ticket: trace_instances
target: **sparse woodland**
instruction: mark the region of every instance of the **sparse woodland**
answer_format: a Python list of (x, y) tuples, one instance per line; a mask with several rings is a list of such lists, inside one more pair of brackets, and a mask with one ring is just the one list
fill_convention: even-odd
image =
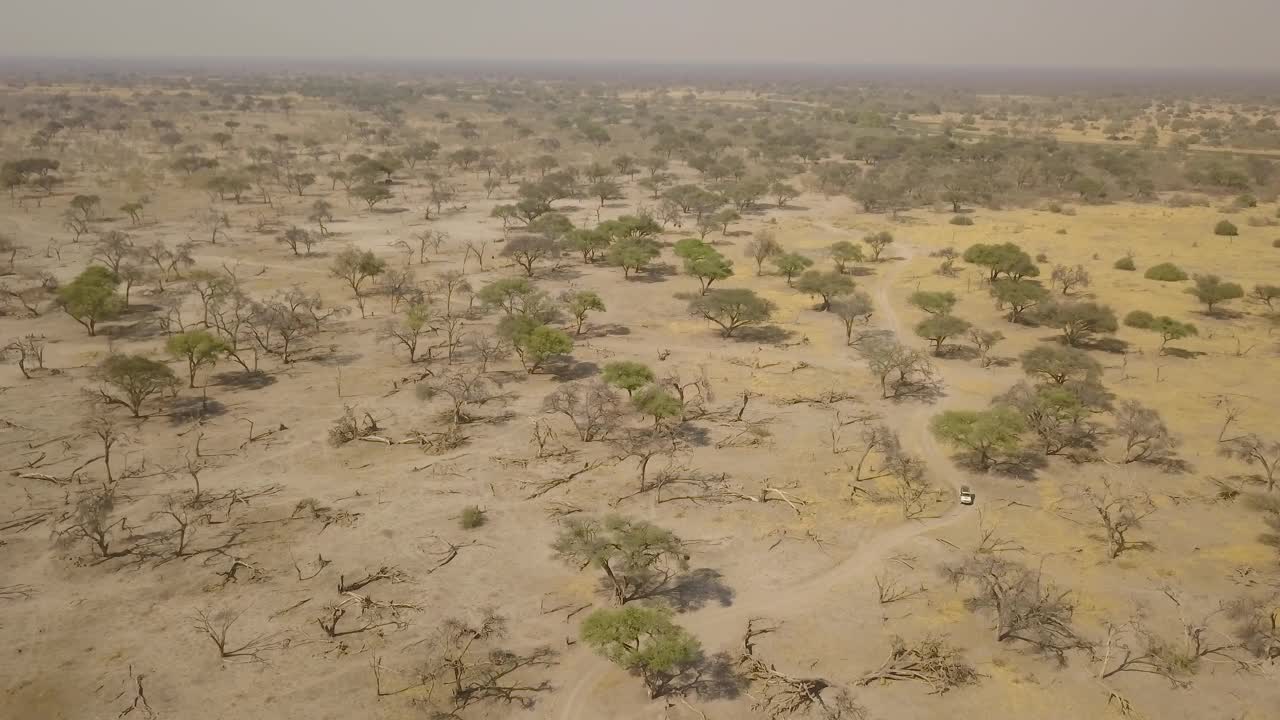
[(1265, 717), (1280, 704), (1280, 107), (1250, 95), (1081, 92), (1015, 95), (854, 81), (651, 83), (477, 76), (103, 73), (5, 76), (0, 84), (0, 618), (2, 705), (16, 717), (547, 718), (1144, 718)]

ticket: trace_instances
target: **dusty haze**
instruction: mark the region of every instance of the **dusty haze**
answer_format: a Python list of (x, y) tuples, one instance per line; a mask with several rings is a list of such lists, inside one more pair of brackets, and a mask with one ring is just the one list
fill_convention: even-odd
[(1280, 4), (1269, 0), (1227, 0), (1210, 4), (1192, 0), (1078, 0), (1072, 3), (1029, 0), (909, 0), (877, 4), (836, 0), (796, 0), (785, 3), (757, 0), (653, 0), (643, 3), (560, 0), (533, 2), (474, 0), (466, 4), (393, 0), (363, 6), (342, 0), (296, 0), (201, 2), (186, 0), (120, 0), (111, 3), (65, 0), (29, 4), (2, 0), (4, 21), (0, 26), (0, 54), (11, 56), (143, 56), (408, 58), (732, 62), (887, 63), (1097, 67), (1266, 69), (1280, 66), (1280, 48), (1267, 36), (1280, 22)]

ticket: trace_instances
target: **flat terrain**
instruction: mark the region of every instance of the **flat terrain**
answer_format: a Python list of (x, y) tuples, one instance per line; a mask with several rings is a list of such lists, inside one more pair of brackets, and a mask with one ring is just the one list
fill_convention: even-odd
[[(531, 374), (511, 352), (482, 364), (474, 340), (495, 337), (504, 314), (477, 298), (481, 287), (526, 273), (501, 251), (511, 242), (493, 208), (518, 201), (518, 178), (485, 191), (486, 172), (430, 162), (395, 172), (389, 200), (370, 209), (323, 173), (303, 191), (221, 200), (172, 169), (142, 120), (124, 134), (85, 134), (61, 152), (65, 183), (47, 195), (22, 189), (0, 205), (0, 229), (20, 244), (8, 288), (34, 287), (43, 273), (64, 287), (101, 254), (101, 237), (117, 229), (136, 247), (191, 243), (191, 264), (137, 282), (125, 310), (91, 335), (44, 294), (34, 315), (7, 304), (0, 339), (44, 338), (43, 369), (0, 368), (0, 648), (0, 715), (17, 718), (410, 718), (451, 711), (464, 718), (764, 718), (759, 689), (735, 673), (748, 620), (765, 617), (779, 628), (755, 641), (778, 671), (847, 688), (872, 718), (1265, 718), (1280, 704), (1274, 661), (1245, 649), (1236, 605), (1249, 597), (1276, 612), (1278, 547), (1256, 504), (1275, 500), (1250, 464), (1223, 455), (1222, 429), (1279, 438), (1280, 344), (1264, 305), (1238, 298), (1210, 316), (1181, 283), (1144, 280), (1144, 269), (1163, 262), (1251, 287), (1280, 281), (1280, 227), (1246, 225), (1246, 217), (1276, 218), (1275, 201), (1224, 214), (1229, 197), (1183, 208), (1150, 201), (965, 208), (960, 226), (947, 202), (882, 213), (807, 185), (783, 206), (766, 197), (704, 240), (733, 263), (733, 275), (711, 286), (748, 289), (777, 305), (769, 320), (726, 336), (686, 308), (701, 290), (672, 247), (695, 232), (693, 219), (660, 232), (661, 254), (648, 270), (625, 278), (621, 268), (568, 251), (534, 266), (531, 280), (551, 298), (589, 289), (604, 301), (575, 334), (571, 317), (558, 319), (574, 346)], [(960, 261), (942, 274), (938, 251), (1011, 241), (1037, 259), (1046, 288), (1053, 266), (1086, 267), (1092, 280), (1069, 298), (1192, 321), (1198, 334), (1162, 345), (1158, 333), (1123, 325), (1089, 352), (1115, 407), (1130, 399), (1156, 411), (1177, 443), (1168, 462), (1135, 462), (1109, 411), (1090, 458), (1045, 455), (984, 469), (929, 430), (942, 412), (982, 409), (1026, 377), (1018, 357), (1059, 340), (1055, 327), (1012, 324), (990, 298), (986, 269)], [(552, 548), (566, 520), (613, 514), (654, 523), (682, 539), (689, 565), (651, 601), (669, 606), (706, 656), (686, 691), (651, 699), (640, 679), (595, 653), (578, 635), (585, 616), (614, 604), (599, 571), (559, 560)], [(1004, 336), (985, 365), (963, 335), (930, 362), (937, 382), (921, 397), (888, 398), (840, 321), (766, 262), (760, 275), (747, 246), (763, 232), (830, 271), (830, 246), (887, 231), (895, 238), (879, 259), (854, 263), (851, 276), (874, 310), (851, 331), (868, 343), (888, 330), (913, 350), (930, 348), (913, 330), (927, 315), (908, 300), (917, 290), (954, 292), (954, 315)], [(244, 340), (250, 372), (225, 356), (188, 379), (186, 362), (165, 353), (169, 334), (208, 325), (201, 283), (220, 276), (256, 300), (297, 287), (339, 313), (302, 332), (287, 361)], [(942, 569), (978, 556), (1008, 558), (1038, 570), (1046, 592), (1070, 592), (1072, 632), (1090, 644), (1058, 653), (997, 635), (992, 612)], [(446, 618), (474, 622), (488, 609), (506, 618), (506, 637), (480, 640), (519, 653), (550, 647), (551, 661), (515, 672), (529, 706), (490, 698), (457, 708), (427, 681)], [(629, 405), (611, 440), (587, 442), (543, 398), (623, 360), (640, 362), (689, 392), (681, 412), (660, 422)], [(326, 100), (298, 99), (289, 113), (248, 111), (227, 149), (203, 141), (225, 167), (239, 148), (289, 143), (320, 136), (327, 154), (373, 153), (391, 144), (347, 134), (345, 112)], [(330, 267), (346, 249), (369, 251), (429, 294), (431, 359), (415, 362), (384, 332), (409, 306), (367, 282), (363, 309)], [(894, 638), (946, 637), (978, 674), (975, 682), (933, 695), (926, 684), (856, 682), (888, 658)], [(101, 401), (99, 364), (113, 353), (168, 361), (180, 382), (146, 401), (141, 418)], [(452, 121), (469, 116), (501, 152), (525, 153), (523, 141), (476, 102), (434, 99), (409, 114), (414, 131), (453, 150)], [(1082, 490), (1105, 482), (1149, 498), (1152, 508), (1117, 558)], [(655, 209), (657, 200), (624, 175), (619, 198), (560, 198), (554, 208), (580, 228)], [(866, 431), (884, 424), (924, 469), (922, 506), (906, 514), (883, 451), (867, 450)], [(306, 218), (317, 199), (333, 206), (327, 232), (310, 252), (294, 253), (277, 237)], [(443, 383), (479, 374), (490, 392), (455, 426)], [(1183, 669), (1109, 674), (1123, 648), (1191, 659)], [(112, 542), (106, 553), (85, 538), (82, 498), (110, 486), (114, 504), (94, 522)], [(74, 195), (92, 193), (101, 198), (90, 232), (74, 241), (63, 214)], [(668, 441), (645, 467), (621, 440), (661, 423)], [(206, 137), (230, 114), (179, 113), (182, 130)], [(437, 208), (430, 200), (429, 164), (450, 178), (455, 194)], [(581, 142), (558, 151), (567, 165), (617, 153)], [(334, 445), (330, 431), (349, 409), (365, 437)], [(107, 467), (92, 418), (107, 418), (118, 437)], [(200, 617), (216, 628), (231, 619), (223, 658)], [(26, 152), (15, 129), (0, 144), (6, 161)], [(440, 281), (456, 271), (469, 286), (446, 298)], [(117, 208), (145, 194), (145, 210), (136, 222)], [(205, 220), (212, 207), (230, 222), (211, 239)], [(675, 182), (698, 182), (695, 171), (673, 159)], [(1240, 226), (1232, 239), (1211, 232), (1223, 217)], [(462, 527), (469, 507), (484, 511), (480, 527)], [(973, 507), (955, 502), (962, 484), (977, 493)], [(614, 143), (643, 143), (628, 127)], [(907, 593), (886, 603), (881, 585)], [(1198, 655), (1188, 642), (1225, 649)], [(1112, 267), (1131, 254), (1136, 272)], [(448, 346), (446, 316), (460, 341)]]

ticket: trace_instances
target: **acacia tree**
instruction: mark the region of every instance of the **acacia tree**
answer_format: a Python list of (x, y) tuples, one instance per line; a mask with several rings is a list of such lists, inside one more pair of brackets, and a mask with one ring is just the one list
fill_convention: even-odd
[(330, 269), (332, 275), (345, 281), (351, 289), (361, 312), (362, 318), (366, 316), (364, 298), (362, 287), (366, 281), (382, 274), (386, 269), (386, 262), (374, 255), (372, 251), (367, 250), (361, 251), (353, 247), (347, 247), (335, 257)]
[(90, 195), (80, 194), (73, 197), (69, 203), (70, 207), (75, 211), (81, 214), (82, 218), (87, 221), (92, 220), (96, 212), (101, 205), (101, 198), (97, 195)]
[(643, 414), (653, 417), (655, 430), (659, 429), (663, 420), (683, 417), (683, 407), (681, 401), (664, 388), (654, 385), (650, 385), (643, 388), (632, 396), (632, 405)]
[(575, 323), (575, 335), (581, 335), (588, 312), (606, 312), (606, 307), (604, 302), (597, 292), (586, 290), (575, 291), (567, 290), (560, 294), (560, 299), (574, 319)]
[(1036, 436), (1041, 450), (1045, 455), (1056, 455), (1068, 452), (1075, 454), (1092, 450), (1099, 434), (1098, 428), (1090, 419), (1097, 410), (1087, 399), (1087, 393), (1095, 386), (1085, 383), (1074, 383), (1065, 386), (1052, 384), (1033, 386), (1021, 381), (999, 398), (997, 402), (1016, 409), (1022, 416), (1028, 430)]
[(1126, 316), (1124, 323), (1128, 326), (1143, 329), (1156, 333), (1161, 336), (1160, 354), (1164, 355), (1168, 350), (1168, 342), (1198, 335), (1198, 331), (1195, 325), (1177, 320), (1168, 316), (1161, 316), (1155, 317), (1143, 311), (1133, 311)]
[(289, 247), (295, 256), (299, 255), (299, 247), (305, 248), (308, 255), (310, 255), (312, 246), (314, 243), (310, 231), (294, 226), (287, 230), (278, 237), (278, 241)]
[(872, 254), (871, 258), (873, 262), (879, 262), (882, 254), (889, 246), (895, 242), (893, 235), (888, 231), (881, 231), (866, 236), (863, 241), (867, 246), (871, 248)]
[(650, 368), (642, 363), (634, 361), (614, 361), (606, 364), (603, 369), (602, 378), (606, 384), (625, 390), (630, 398), (636, 390), (655, 382), (656, 376)]
[(962, 255), (964, 261), (988, 269), (989, 279), (992, 284), (1003, 275), (1010, 279), (1019, 280), (1030, 277), (1036, 277), (1041, 273), (1029, 255), (1014, 243), (992, 244), (979, 244), (968, 247)]
[(707, 251), (695, 254), (684, 259), (684, 269), (688, 274), (698, 278), (701, 292), (704, 295), (709, 291), (711, 284), (717, 280), (723, 280), (733, 275), (733, 262), (714, 250), (707, 247)]
[(1063, 341), (1073, 348), (1093, 340), (1094, 336), (1101, 333), (1113, 333), (1119, 328), (1115, 312), (1108, 306), (1090, 302), (1074, 302), (1042, 306), (1037, 313), (1037, 319), (1043, 324), (1061, 329), (1063, 336)]
[(1020, 356), (1022, 368), (1028, 376), (1047, 380), (1057, 385), (1063, 385), (1071, 381), (1084, 382), (1094, 381), (1101, 373), (1102, 368), (1100, 363), (1094, 359), (1086, 352), (1076, 348), (1047, 345), (1040, 345), (1025, 352)]
[[(405, 347), (408, 352), (410, 364), (418, 361), (417, 352), (419, 344), (424, 335), (435, 330), (430, 324), (430, 307), (424, 302), (410, 304), (404, 316), (399, 319), (389, 321), (383, 331), (383, 337), (391, 340)], [(429, 348), (426, 360), (431, 361)]]
[(106, 268), (98, 266), (91, 266), (82, 272), (71, 282), (58, 289), (57, 298), (58, 305), (64, 312), (82, 325), (90, 336), (94, 336), (99, 322), (117, 317), (123, 310), (125, 305), (122, 297), (116, 294), (115, 289), (119, 281), (114, 274)]
[(851, 345), (854, 326), (858, 323), (867, 324), (874, 311), (874, 305), (871, 299), (866, 293), (857, 291), (832, 301), (829, 310), (840, 319), (846, 330), (846, 343)]
[(1222, 280), (1219, 276), (1211, 274), (1193, 276), (1195, 287), (1186, 289), (1185, 292), (1195, 297), (1206, 306), (1206, 312), (1211, 315), (1216, 314), (1218, 305), (1244, 296), (1244, 290), (1239, 284)]
[(740, 328), (763, 323), (771, 317), (777, 306), (773, 302), (758, 296), (751, 290), (737, 288), (712, 290), (690, 301), (688, 311), (692, 316), (701, 317), (718, 325), (721, 329), (723, 337), (729, 338)]
[(600, 609), (593, 612), (585, 619), (580, 631), (581, 640), (612, 662), (627, 670), (640, 674), (651, 698), (659, 697), (667, 691), (672, 681), (691, 668), (701, 659), (700, 645), (696, 639), (672, 620), (672, 613), (668, 608), (628, 606), (617, 609)]
[(602, 520), (570, 518), (553, 545), (556, 555), (562, 560), (583, 570), (591, 567), (601, 571), (616, 603), (622, 605), (634, 600), (653, 597), (665, 590), (676, 575), (688, 568), (688, 555), (683, 542), (674, 533), (642, 520), (632, 520), (619, 515), (609, 515)]
[(1006, 406), (997, 406), (984, 411), (951, 410), (943, 412), (931, 419), (930, 431), (941, 440), (970, 452), (976, 465), (985, 471), (1000, 457), (1011, 454), (1019, 448), (1021, 435), (1026, 431), (1026, 425), (1021, 415), (1013, 409)]
[(536, 373), (552, 357), (569, 354), (573, 348), (573, 340), (567, 333), (543, 324), (533, 316), (519, 314), (506, 317), (500, 322), (497, 329), (500, 336), (509, 342), (529, 374)]
[(660, 247), (654, 240), (646, 238), (620, 240), (612, 244), (606, 255), (606, 262), (610, 265), (623, 268), (625, 278), (629, 278), (632, 273), (637, 273), (647, 268), (650, 262), (660, 255)]
[(817, 309), (824, 312), (830, 310), (834, 299), (852, 294), (857, 286), (852, 279), (838, 271), (825, 272), (814, 270), (809, 270), (802, 274), (793, 286), (801, 292), (821, 297), (821, 303)]
[(771, 258), (777, 268), (778, 272), (786, 277), (788, 286), (792, 285), (793, 278), (801, 273), (806, 269), (814, 264), (813, 260), (797, 253), (786, 253), (777, 255)]
[(327, 201), (322, 199), (317, 199), (312, 204), (307, 219), (311, 222), (315, 223), (319, 232), (322, 236), (329, 236), (329, 231), (326, 223), (334, 220), (331, 204)]
[(204, 330), (191, 330), (170, 336), (166, 342), (166, 350), (175, 358), (187, 360), (190, 388), (195, 388), (194, 381), (197, 371), (206, 366), (211, 367), (216, 363), (218, 358), (229, 350), (228, 345), (220, 338)]
[(97, 377), (107, 386), (116, 390), (115, 394), (107, 391), (106, 387), (99, 387), (99, 395), (104, 402), (123, 406), (129, 409), (134, 418), (141, 417), (140, 408), (148, 399), (173, 388), (176, 383), (176, 376), (168, 365), (142, 356), (114, 354), (105, 359), (97, 370)]
[(395, 196), (385, 186), (378, 184), (366, 184), (355, 187), (349, 190), (350, 195), (364, 201), (371, 212), (377, 204), (391, 199)]
[(887, 338), (877, 338), (864, 344), (861, 350), (870, 370), (880, 383), (883, 398), (897, 398), (926, 395), (933, 391), (937, 385), (934, 369), (925, 353), (906, 346), (891, 337)]
[(934, 343), (934, 356), (941, 356), (944, 344), (948, 338), (958, 336), (970, 329), (971, 325), (968, 321), (946, 314), (936, 314), (929, 317), (919, 323), (915, 329), (917, 335)]
[(949, 315), (957, 302), (955, 294), (949, 291), (915, 291), (908, 298), (908, 303), (931, 315)]
[(861, 246), (848, 241), (838, 241), (830, 246), (830, 254), (837, 271), (842, 274), (847, 272), (847, 266), (851, 263), (859, 263), (864, 261), (864, 255)]
[(523, 269), (528, 277), (533, 277), (536, 264), (546, 259), (558, 257), (560, 252), (560, 245), (555, 239), (542, 235), (520, 235), (508, 241), (504, 247), (501, 254), (505, 257), (510, 258)]
[(1008, 278), (1003, 278), (992, 282), (990, 292), (996, 300), (998, 308), (1009, 307), (1009, 321), (1016, 323), (1022, 322), (1026, 312), (1049, 300), (1049, 292), (1037, 282), (1025, 280), (1015, 280)]

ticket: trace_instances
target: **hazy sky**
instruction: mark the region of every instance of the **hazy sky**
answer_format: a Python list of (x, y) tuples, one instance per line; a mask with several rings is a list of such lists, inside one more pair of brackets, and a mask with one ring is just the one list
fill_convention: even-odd
[(0, 56), (228, 56), (573, 60), (637, 60), (659, 62), (775, 62), (1002, 65), (1280, 69), (1280, 0), (747, 0), (258, 0), (0, 0)]

